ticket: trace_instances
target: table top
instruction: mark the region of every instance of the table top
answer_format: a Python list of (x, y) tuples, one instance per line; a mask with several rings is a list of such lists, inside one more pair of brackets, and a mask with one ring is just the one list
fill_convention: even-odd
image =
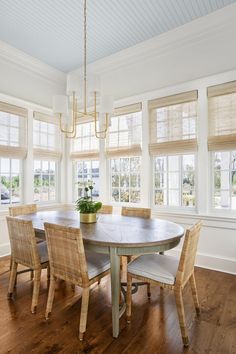
[(164, 244), (177, 241), (184, 235), (184, 229), (179, 225), (169, 221), (158, 219), (147, 219), (135, 217), (130, 217), (113, 214), (97, 214), (97, 223), (89, 224), (80, 223), (79, 213), (75, 211), (43, 211), (32, 214), (18, 216), (18, 218), (32, 221), (34, 229), (38, 232), (44, 232), (44, 222), (48, 222), (65, 226), (80, 228), (82, 232), (84, 241), (86, 243), (104, 246), (127, 247), (138, 247), (164, 245)]

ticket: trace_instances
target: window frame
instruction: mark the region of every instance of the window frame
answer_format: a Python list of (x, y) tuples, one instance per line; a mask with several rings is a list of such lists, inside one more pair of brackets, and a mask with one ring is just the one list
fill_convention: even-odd
[[(75, 203), (78, 198), (79, 198), (78, 193), (78, 186), (76, 189), (76, 184), (78, 183), (76, 175), (77, 167), (77, 163), (84, 162), (90, 162), (91, 165), (93, 161), (97, 161), (99, 165), (99, 171), (98, 175), (99, 183), (99, 194), (98, 198), (94, 197), (94, 200), (100, 200), (101, 195), (100, 184), (100, 160), (99, 158), (95, 159), (97, 158), (89, 159), (90, 158), (86, 159), (78, 161), (79, 160), (72, 161), (72, 178), (73, 182), (72, 187), (72, 203)], [(73, 197), (76, 196), (75, 198)]]
[[(182, 155), (194, 155), (194, 178), (195, 182), (194, 186), (195, 196), (195, 206), (190, 206), (192, 207), (181, 205), (177, 206), (165, 205), (159, 205), (155, 204), (155, 169), (154, 165), (155, 163), (155, 159), (159, 155), (153, 156), (155, 155), (151, 156), (151, 164), (150, 187), (151, 185), (150, 192), (151, 208), (155, 211), (174, 213), (194, 214), (198, 214), (198, 176), (197, 172), (198, 166), (197, 167), (198, 161), (198, 152), (191, 152), (187, 153), (176, 153), (170, 154), (172, 153), (160, 155), (159, 156), (167, 157), (167, 161), (169, 156), (176, 156), (180, 157), (180, 166), (181, 168), (179, 174), (180, 178), (179, 179), (179, 199), (182, 205), (182, 198), (183, 188), (182, 184), (183, 176), (183, 160)], [(168, 171), (167, 173), (167, 187), (168, 185)], [(168, 186), (167, 188), (167, 200), (168, 198)]]
[[(218, 152), (230, 152), (230, 157), (232, 153), (232, 151), (236, 151), (236, 150), (233, 150), (229, 149), (231, 150), (215, 151), (209, 151), (210, 155), (210, 160), (209, 158), (210, 164), (209, 165), (210, 170), (209, 177), (209, 183), (211, 186), (209, 196), (210, 214), (215, 215), (219, 215), (223, 217), (226, 216), (230, 217), (231, 216), (235, 217), (236, 213), (236, 209), (232, 209), (232, 207), (229, 208), (218, 208), (214, 206), (214, 190), (215, 192), (214, 183), (215, 161), (214, 154)], [(231, 193), (232, 191), (232, 183), (230, 183), (229, 190)], [(232, 206), (232, 196), (230, 193), (230, 205)], [(232, 172), (232, 166), (229, 170), (229, 172)]]
[[(18, 203), (13, 203), (11, 202), (12, 196), (12, 194), (10, 194), (10, 202), (5, 204), (2, 204), (0, 198), (0, 210), (5, 210), (12, 206), (15, 206), (20, 205), (24, 203), (24, 194), (23, 181), (24, 175), (23, 177), (24, 168), (23, 163), (24, 165), (24, 161), (23, 159), (8, 157), (0, 157), (0, 159), (4, 158), (5, 159), (9, 159), (10, 161), (10, 178), (12, 178), (12, 160), (18, 160), (19, 162), (19, 192), (20, 196), (19, 201)], [(0, 178), (2, 175), (0, 170), (0, 172)]]
[[(60, 202), (60, 192), (59, 188), (60, 182), (60, 172), (59, 174), (60, 168), (60, 161), (50, 159), (34, 158), (33, 161), (33, 202), (37, 204), (38, 205), (50, 205), (55, 204)], [(34, 198), (34, 179), (35, 175), (34, 164), (35, 161), (40, 161), (41, 165), (41, 169), (42, 167), (42, 162), (45, 161), (51, 163), (49, 162), (54, 162), (55, 164), (55, 196), (56, 196), (55, 200), (42, 201), (40, 197), (40, 200), (38, 201), (37, 202)], [(41, 177), (43, 173), (41, 171), (40, 175)], [(40, 186), (40, 190), (42, 187), (43, 186)]]
[[(142, 175), (141, 171), (142, 165), (142, 156), (116, 156), (118, 157), (114, 157), (108, 158), (106, 159), (107, 164), (106, 165), (108, 177), (109, 185), (109, 191), (108, 198), (109, 204), (110, 204), (115, 207), (120, 207), (124, 206), (131, 207), (141, 207), (142, 203), (142, 195), (141, 191), (142, 183)], [(122, 201), (117, 202), (113, 201), (112, 198), (112, 181), (111, 164), (111, 160), (125, 158), (129, 158), (129, 159), (137, 157), (140, 158), (140, 174), (139, 172), (140, 178), (140, 201), (139, 203), (129, 202), (120, 202)], [(129, 182), (130, 180), (130, 171), (129, 173)], [(130, 185), (129, 187), (129, 192), (130, 190)], [(117, 188), (120, 189), (120, 187)]]

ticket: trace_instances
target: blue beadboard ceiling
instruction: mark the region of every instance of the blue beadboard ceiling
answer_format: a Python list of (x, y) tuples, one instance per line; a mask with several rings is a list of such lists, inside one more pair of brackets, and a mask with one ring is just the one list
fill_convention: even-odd
[[(208, 14), (232, 3), (236, 2), (236, 0), (88, 0), (88, 61), (92, 62), (134, 45), (189, 22), (197, 18)], [(0, 0), (0, 39), (14, 47), (62, 71), (67, 72), (81, 66), (83, 58), (83, 0)]]

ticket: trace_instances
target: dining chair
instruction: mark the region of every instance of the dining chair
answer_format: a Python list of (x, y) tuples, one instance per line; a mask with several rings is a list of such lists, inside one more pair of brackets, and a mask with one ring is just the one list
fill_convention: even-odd
[[(9, 207), (9, 216), (16, 217), (20, 215), (24, 215), (36, 213), (37, 211), (37, 205), (35, 204), (28, 204), (24, 205), (16, 206), (13, 207)], [(17, 281), (17, 275), (20, 274), (27, 272), (31, 272), (31, 281), (33, 278), (33, 271), (30, 269), (23, 269), (25, 270), (18, 271), (16, 277), (16, 283)], [(43, 240), (36, 237), (36, 242), (38, 243), (43, 241)], [(11, 271), (12, 263), (12, 258), (10, 261), (10, 269)]]
[(47, 268), (49, 273), (49, 265), (48, 260), (47, 245), (45, 241), (44, 242), (36, 243), (35, 232), (31, 221), (18, 219), (13, 217), (7, 216), (7, 222), (10, 241), (11, 248), (12, 266), (10, 273), (10, 279), (8, 291), (8, 297), (11, 298), (13, 293), (16, 277), (18, 264), (25, 266), (31, 270), (33, 270), (35, 274), (34, 279), (33, 294), (31, 308), (31, 312), (35, 314), (38, 301), (39, 294), (41, 275), (41, 269)]
[(192, 294), (196, 312), (198, 316), (200, 313), (200, 309), (194, 273), (194, 266), (196, 255), (198, 242), (202, 223), (198, 222), (190, 229), (186, 230), (185, 237), (180, 258), (179, 260), (173, 256), (154, 254), (140, 256), (133, 261), (128, 265), (127, 280), (127, 308), (126, 312), (128, 324), (131, 320), (132, 285), (132, 278), (149, 282), (152, 284), (167, 288), (174, 291), (175, 298), (183, 343), (186, 348), (189, 344), (189, 339), (186, 324), (182, 293), (185, 286), (190, 280)]
[(109, 205), (102, 205), (101, 209), (98, 210), (98, 213), (103, 214), (112, 214), (113, 212), (113, 206)]
[(79, 338), (82, 342), (86, 329), (89, 297), (90, 286), (108, 274), (110, 270), (110, 260), (108, 255), (100, 254), (89, 251), (85, 251), (83, 241), (81, 230), (77, 228), (67, 227), (48, 223), (44, 224), (48, 248), (51, 276), (45, 317), (48, 319), (51, 313), (55, 290), (55, 284), (57, 279), (61, 279), (69, 282), (82, 288), (82, 302), (80, 315)]
[[(121, 215), (124, 216), (133, 217), (137, 217), (146, 219), (150, 219), (151, 217), (151, 209), (149, 208), (128, 207), (122, 207), (121, 211)], [(123, 256), (121, 257), (126, 257), (127, 261), (127, 264), (132, 261), (132, 259), (136, 258), (138, 256)], [(150, 283), (147, 283), (147, 294), (150, 299), (151, 296)], [(122, 264), (123, 266), (123, 262), (121, 262)]]

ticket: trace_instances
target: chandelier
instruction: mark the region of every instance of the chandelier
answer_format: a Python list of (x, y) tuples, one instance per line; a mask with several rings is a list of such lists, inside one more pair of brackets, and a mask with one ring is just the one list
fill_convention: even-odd
[[(67, 75), (67, 95), (55, 95), (53, 98), (53, 112), (59, 119), (61, 132), (65, 134), (67, 138), (76, 138), (76, 127), (79, 122), (89, 121), (94, 120), (94, 129), (96, 138), (103, 139), (105, 138), (110, 123), (110, 119), (113, 109), (113, 98), (109, 95), (101, 95), (101, 86), (100, 77), (96, 75), (87, 75), (87, 1), (84, 0), (84, 59), (83, 74), (82, 78), (77, 72), (72, 72)], [(81, 110), (79, 107), (81, 102)]]

